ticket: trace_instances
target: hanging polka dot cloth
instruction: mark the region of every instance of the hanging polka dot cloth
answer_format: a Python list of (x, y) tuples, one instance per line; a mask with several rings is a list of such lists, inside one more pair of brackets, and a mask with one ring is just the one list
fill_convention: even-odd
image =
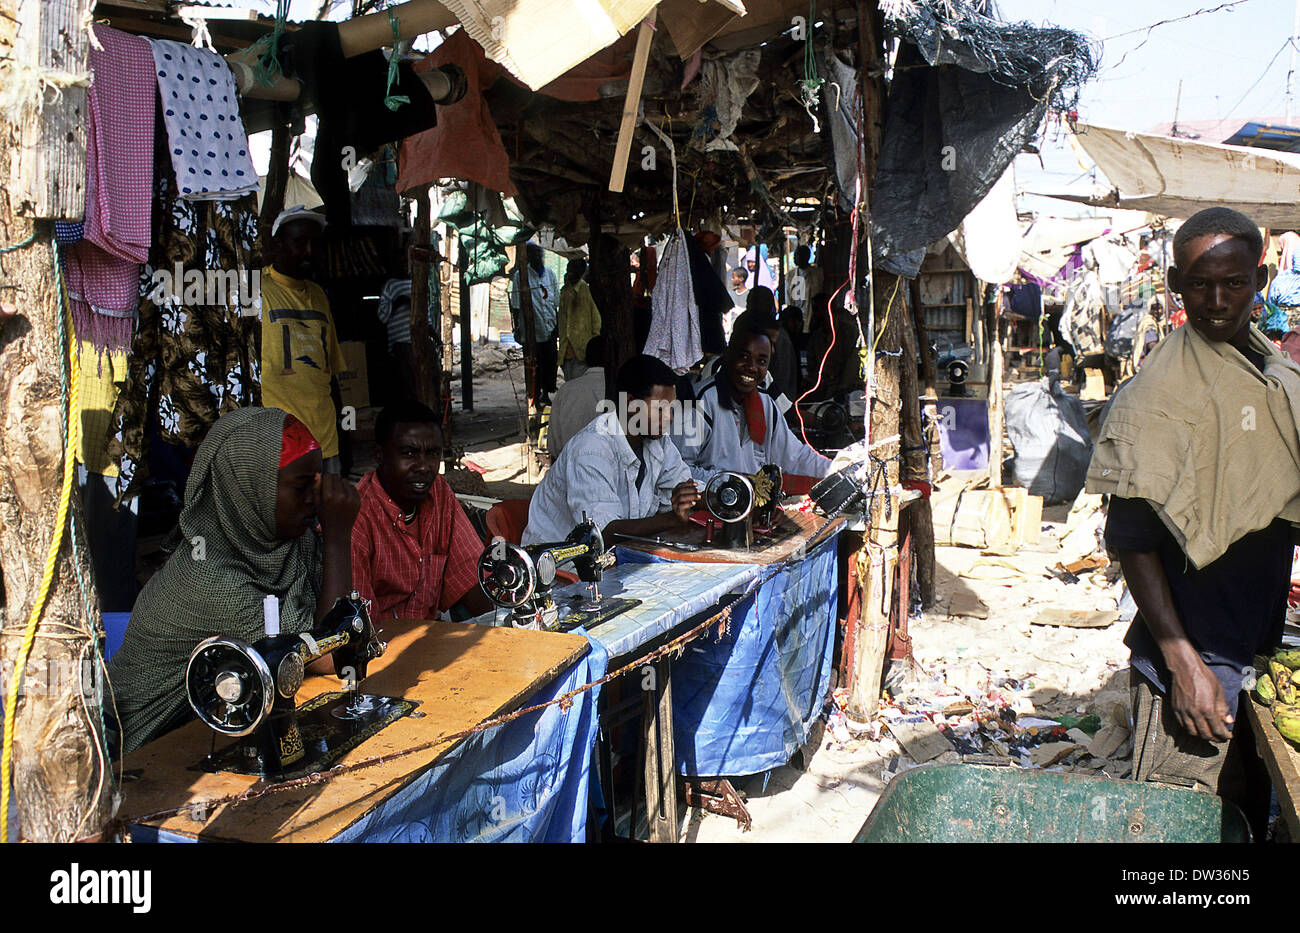
[(151, 39), (161, 105), (177, 184), (182, 198), (189, 200), (231, 200), (258, 189), (258, 178), (250, 156), (247, 136), (240, 116), (236, 89), (232, 74), (225, 61), (214, 52), (173, 41)]

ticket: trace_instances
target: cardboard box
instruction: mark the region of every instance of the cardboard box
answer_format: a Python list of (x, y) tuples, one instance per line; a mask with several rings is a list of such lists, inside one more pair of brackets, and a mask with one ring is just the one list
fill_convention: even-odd
[(337, 375), (343, 405), (360, 409), (370, 406), (365, 342), (351, 341), (339, 343), (345, 362), (345, 369)]

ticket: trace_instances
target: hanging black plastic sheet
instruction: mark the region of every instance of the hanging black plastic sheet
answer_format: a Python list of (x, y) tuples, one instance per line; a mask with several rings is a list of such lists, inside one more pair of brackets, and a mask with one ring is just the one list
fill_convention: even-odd
[(1000, 21), (988, 14), (992, 5), (975, 0), (916, 0), (895, 6), (896, 13), (887, 21), (890, 32), (903, 38), (889, 89), (882, 145), (871, 201), (875, 254), (885, 267), (912, 277), (919, 269), (923, 248), (952, 232), (992, 187), (1027, 143), (1037, 134), (1049, 107), (1066, 111), (1077, 105), (1078, 88), (1096, 72), (1096, 54), (1084, 35), (1069, 30)]
[(944, 237), (955, 228), (995, 184), (1027, 142), (1035, 136), (1047, 112), (1048, 98), (1035, 99), (1027, 87), (1007, 87), (986, 74), (977, 74), (958, 67), (928, 67), (915, 47), (904, 43), (890, 90), (882, 146), (873, 188), (873, 239), (878, 256), (899, 258)]

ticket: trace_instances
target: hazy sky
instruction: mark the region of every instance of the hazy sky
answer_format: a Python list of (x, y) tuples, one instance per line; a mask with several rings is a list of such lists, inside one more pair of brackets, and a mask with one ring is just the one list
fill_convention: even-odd
[[(1289, 42), (1295, 11), (1294, 0), (1238, 0), (1228, 8), (1146, 30), (1150, 25), (1223, 5), (1218, 0), (999, 0), (1003, 19), (1065, 26), (1102, 40), (1101, 71), (1081, 92), (1080, 120), (1140, 131), (1174, 118), (1177, 103), (1179, 120), (1280, 117), (1285, 114), (1285, 88), (1292, 52)], [(1022, 190), (1071, 190), (1084, 193), (1092, 186), (1058, 128), (1049, 128), (1041, 169), (1037, 157), (1022, 155), (1016, 160), (1017, 183)], [(1021, 204), (1038, 208), (1056, 203), (1035, 200)]]

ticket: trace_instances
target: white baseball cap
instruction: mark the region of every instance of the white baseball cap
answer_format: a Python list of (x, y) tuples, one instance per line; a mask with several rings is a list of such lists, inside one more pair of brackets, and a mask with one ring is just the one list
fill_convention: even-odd
[(304, 220), (318, 223), (322, 229), (326, 226), (326, 219), (323, 214), (307, 208), (303, 205), (299, 204), (285, 209), (278, 215), (273, 223), (271, 231), (272, 237), (276, 236), (282, 224)]

